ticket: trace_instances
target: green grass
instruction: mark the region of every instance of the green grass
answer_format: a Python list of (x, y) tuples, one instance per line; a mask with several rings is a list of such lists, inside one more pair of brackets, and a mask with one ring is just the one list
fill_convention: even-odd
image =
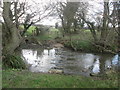
[(45, 31), (44, 33), (39, 35), (40, 36), (35, 36), (37, 39), (41, 41), (42, 40), (53, 40), (57, 37), (60, 37), (61, 34), (58, 29), (52, 28), (51, 27), (49, 32), (47, 32)]
[[(86, 51), (90, 51), (95, 47), (92, 47), (92, 44), (88, 41), (82, 41), (78, 40), (74, 40), (73, 39), (72, 44), (76, 49), (76, 50), (80, 50), (84, 51), (88, 52)], [(70, 42), (66, 42), (68, 43), (65, 43), (66, 48), (67, 47), (71, 47), (71, 46)]]
[(52, 27), (51, 29), (50, 27), (50, 31), (54, 32), (58, 31), (59, 33), (59, 30), (55, 28)]
[[(89, 30), (82, 30), (78, 33), (80, 34), (73, 34), (71, 35), (72, 41), (72, 45), (74, 46), (71, 46), (70, 35), (66, 35), (63, 39), (68, 41), (64, 43), (66, 47), (67, 47), (74, 48), (72, 47), (76, 48), (77, 51), (81, 51), (90, 52), (91, 50), (91, 53), (93, 48), (94, 50), (94, 47), (93, 47), (91, 42), (93, 42), (93, 38)], [(87, 32), (86, 33), (86, 31), (87, 31)]]
[[(82, 40), (83, 42), (83, 40), (87, 41), (85, 40), (89, 41), (93, 41), (93, 37), (92, 36), (90, 30), (81, 30), (81, 32), (80, 30), (78, 34), (71, 34), (72, 41), (73, 40)], [(70, 40), (68, 39), (70, 39), (70, 35), (65, 35), (64, 39)]]
[[(30, 36), (32, 35), (32, 31), (35, 30), (36, 26), (30, 26), (26, 33), (24, 34)], [(24, 26), (22, 25), (19, 27), (22, 29), (24, 29)]]
[(30, 26), (26, 33), (26, 35), (32, 35), (32, 31), (34, 31), (36, 27), (37, 26)]
[(50, 39), (55, 39), (56, 37), (60, 37), (61, 36), (61, 32), (57, 29), (52, 27), (52, 28), (49, 29), (49, 34), (46, 35), (49, 36)]
[[(3, 88), (22, 88), (20, 87), (25, 88), (117, 88), (118, 84), (118, 80), (115, 78), (118, 76), (116, 76), (109, 78), (104, 79), (106, 80), (100, 79), (95, 79), (88, 77), (72, 75), (66, 75), (52, 74), (48, 74), (34, 73), (26, 71), (12, 70), (7, 70), (3, 71), (3, 78), (2, 78), (3, 80), (2, 85), (3, 83)], [(115, 73), (114, 75), (116, 75)]]
[(0, 60), (0, 90), (2, 87), (2, 64)]
[(41, 41), (48, 40), (52, 40), (52, 38), (51, 38), (47, 35), (41, 35), (39, 36), (35, 36), (36, 39)]
[[(58, 29), (52, 28), (51, 27), (49, 32), (43, 32), (45, 33), (41, 35), (41, 34), (38, 36), (37, 37), (38, 39), (43, 40), (52, 40), (56, 38), (56, 37), (60, 37), (64, 40), (69, 40), (70, 39), (70, 35), (68, 34), (67, 33), (63, 39), (62, 34)], [(93, 40), (93, 38), (89, 30), (86, 31), (88, 32), (81, 31), (77, 34), (72, 34), (71, 37), (72, 35), (72, 40), (79, 40), (82, 41), (80, 40), (84, 41), (85, 40), (86, 41)]]

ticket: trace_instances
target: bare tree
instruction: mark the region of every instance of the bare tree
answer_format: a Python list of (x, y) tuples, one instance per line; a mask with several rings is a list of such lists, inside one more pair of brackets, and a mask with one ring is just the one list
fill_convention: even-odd
[(120, 1), (116, 3), (117, 5), (117, 10), (118, 22), (118, 46), (119, 56), (120, 54)]
[[(65, 2), (67, 3), (63, 2), (59, 2), (61, 3), (58, 3), (57, 11), (60, 18), (62, 22), (62, 26), (64, 30), (63, 32), (63, 36), (65, 33), (69, 33), (70, 37), (71, 47), (75, 50), (77, 49), (73, 46), (72, 42), (72, 38), (71, 35), (73, 31), (76, 32), (79, 25), (81, 25), (81, 27), (84, 23), (82, 19), (80, 17), (79, 19), (79, 14), (83, 12), (86, 13), (87, 13), (86, 8), (87, 10), (86, 6), (87, 7), (86, 3), (78, 2)], [(85, 17), (85, 14), (84, 15)]]
[(30, 5), (28, 4), (25, 8), (26, 15), (25, 13), (24, 17), (22, 17), (23, 21), (22, 24), (23, 22), (24, 28), (24, 29), (22, 33), (20, 34), (23, 36), (27, 30), (28, 30), (30, 26), (37, 23), (51, 15), (54, 11), (55, 9), (54, 8), (56, 7), (55, 4), (50, 1), (51, 2), (49, 2), (45, 5), (41, 2), (42, 3), (37, 3), (33, 0), (32, 1), (32, 5)]
[(108, 34), (109, 26), (108, 27), (109, 23), (109, 12), (110, 14), (109, 9), (109, 2), (104, 2), (104, 7), (103, 18), (103, 22), (101, 34), (101, 41), (100, 41), (104, 46), (106, 42), (106, 38)]
[(79, 3), (77, 2), (70, 2), (64, 3), (60, 2), (58, 5), (57, 9), (58, 13), (59, 16), (62, 22), (62, 24), (63, 28), (66, 33), (70, 33), (71, 29), (70, 31), (72, 25), (74, 22), (74, 18), (78, 9), (79, 5)]
[[(40, 11), (38, 7), (35, 11), (32, 12), (32, 11), (28, 13), (26, 13), (29, 7), (30, 9), (31, 5), (26, 5), (26, 3), (24, 2), (20, 3), (22, 2), (4, 2), (3, 5), (3, 17), (4, 21), (2, 27), (3, 27), (2, 29), (3, 35), (2, 33), (3, 41), (3, 54), (12, 54), (13, 51), (14, 53), (14, 51), (20, 44), (22, 40), (22, 36), (24, 36), (24, 34), (31, 25), (36, 23), (45, 18), (51, 14), (53, 9), (54, 9), (53, 6), (52, 7), (50, 3), (49, 3), (41, 10)], [(24, 26), (24, 29), (20, 36), (20, 32), (19, 28), (22, 22), (23, 22)]]
[(85, 19), (87, 18), (84, 17), (84, 13), (83, 11), (80, 15), (79, 13), (79, 16), (87, 25), (90, 30), (95, 42), (97, 42), (98, 41), (97, 36), (95, 29), (94, 22), (91, 22)]
[(18, 47), (21, 42), (22, 39), (18, 31), (18, 28), (16, 27), (16, 23), (14, 23), (11, 17), (13, 17), (13, 14), (11, 12), (11, 2), (4, 2), (3, 9), (3, 16), (4, 22), (2, 26), (3, 26), (2, 30), (3, 34), (2, 33), (3, 43), (2, 41), (3, 45), (3, 53), (4, 55), (8, 54), (12, 54), (17, 47)]

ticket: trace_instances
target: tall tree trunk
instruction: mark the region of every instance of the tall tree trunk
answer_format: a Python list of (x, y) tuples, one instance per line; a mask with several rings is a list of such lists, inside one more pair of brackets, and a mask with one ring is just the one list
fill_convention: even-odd
[(76, 34), (77, 30), (77, 20), (75, 18), (73, 24), (74, 22), (74, 31)]
[[(1, 22), (0, 25), (0, 81), (2, 81), (2, 31)], [(0, 89), (2, 89), (2, 82), (0, 82)]]
[[(118, 6), (118, 10), (117, 8), (118, 14), (118, 51), (120, 52), (120, 5), (119, 7), (120, 3), (119, 1)], [(120, 54), (120, 53), (119, 53), (119, 54)]]
[(10, 18), (10, 11), (11, 3), (9, 2), (4, 2), (3, 10), (3, 14), (4, 22), (2, 30), (3, 34), (2, 36), (3, 40), (3, 55), (10, 54), (12, 54), (14, 51), (20, 44), (22, 40), (22, 38), (19, 33), (19, 31), (16, 26)]
[(109, 14), (109, 2), (104, 2), (104, 6), (103, 19), (103, 27), (101, 31), (101, 36), (100, 41), (104, 46), (106, 41), (106, 40), (108, 33), (108, 24), (109, 24), (108, 20), (109, 16), (108, 18)]
[(94, 24), (89, 22), (90, 23), (87, 23), (88, 26), (90, 30), (95, 42), (97, 42), (98, 41), (97, 36), (95, 29)]

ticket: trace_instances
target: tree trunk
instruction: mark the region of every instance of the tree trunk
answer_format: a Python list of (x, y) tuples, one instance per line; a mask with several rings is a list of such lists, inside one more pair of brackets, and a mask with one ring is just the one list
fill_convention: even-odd
[[(39, 34), (39, 30), (36, 26), (36, 31), (35, 29), (36, 33), (36, 36), (40, 35)], [(48, 33), (48, 35), (49, 35), (49, 34)]]
[(75, 34), (77, 31), (77, 21), (78, 20), (74, 19), (74, 30)]
[[(2, 81), (2, 31), (1, 22), (0, 25), (0, 81)], [(2, 89), (2, 82), (0, 82), (0, 89)]]
[[(118, 50), (120, 53), (120, 5), (117, 10), (118, 10)], [(120, 4), (120, 3), (118, 4), (119, 6)]]
[(95, 42), (97, 42), (98, 41), (97, 36), (95, 29), (94, 24), (89, 22), (90, 23), (87, 23), (90, 30)]
[(109, 2), (104, 2), (104, 7), (103, 20), (103, 27), (101, 31), (101, 36), (100, 41), (104, 46), (105, 44), (108, 33), (108, 27), (109, 21), (108, 23), (109, 10)]
[(97, 35), (95, 30), (94, 23), (91, 22), (86, 20), (82, 15), (81, 18), (87, 25), (88, 26), (93, 37), (95, 42), (99, 41), (98, 40)]
[(3, 10), (3, 14), (4, 22), (2, 30), (3, 34), (2, 36), (3, 40), (3, 55), (10, 54), (12, 54), (14, 51), (20, 44), (22, 40), (22, 38), (19, 33), (19, 31), (16, 26), (12, 21), (10, 18), (10, 12), (9, 14), (10, 10), (11, 4), (10, 2), (4, 2)]

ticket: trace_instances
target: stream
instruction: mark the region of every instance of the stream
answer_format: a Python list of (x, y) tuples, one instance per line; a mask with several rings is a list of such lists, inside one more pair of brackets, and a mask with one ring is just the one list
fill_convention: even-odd
[(48, 49), (44, 49), (41, 48), (37, 49), (22, 49), (21, 54), (21, 56), (27, 65), (29, 65), (29, 67), (28, 69), (32, 72), (36, 72), (49, 73), (50, 71), (57, 70), (62, 71), (62, 73), (67, 74), (74, 74), (79, 75), (90, 76), (90, 73), (97, 74), (104, 73), (108, 70), (115, 68), (118, 64), (118, 55), (108, 54), (102, 54), (86, 53), (74, 52), (70, 50), (62, 48), (60, 49), (56, 48)]

